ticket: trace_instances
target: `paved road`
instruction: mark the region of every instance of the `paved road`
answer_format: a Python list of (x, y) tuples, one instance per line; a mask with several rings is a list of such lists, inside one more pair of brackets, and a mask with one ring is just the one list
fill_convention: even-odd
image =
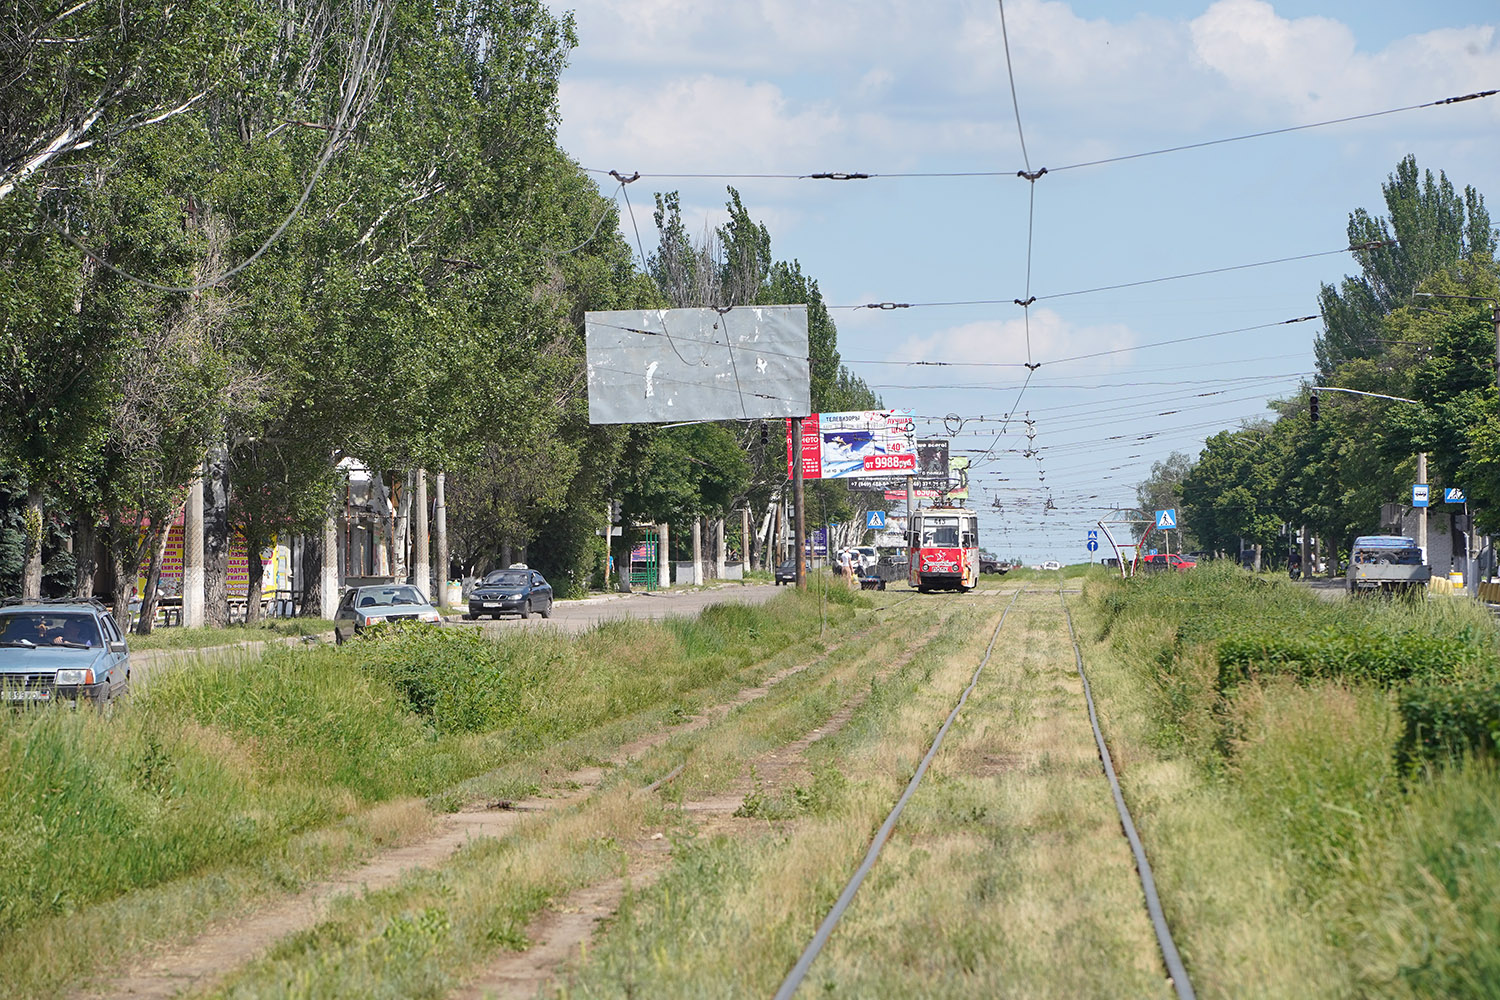
[(572, 633), (582, 632), (601, 622), (626, 618), (658, 620), (671, 616), (693, 616), (711, 604), (729, 602), (759, 604), (773, 597), (782, 590), (775, 585), (759, 584), (744, 585), (731, 584), (710, 589), (670, 592), (637, 593), (599, 597), (576, 601), (558, 601), (550, 620), (536, 616), (524, 621), (516, 617), (507, 617), (499, 620), (485, 619), (472, 624), (455, 619), (456, 626), (480, 625), (488, 634), (524, 628), (555, 628)]

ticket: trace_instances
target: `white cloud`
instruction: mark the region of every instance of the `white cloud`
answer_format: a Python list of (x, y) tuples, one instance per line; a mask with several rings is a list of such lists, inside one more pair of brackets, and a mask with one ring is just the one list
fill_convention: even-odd
[(1283, 18), (1264, 0), (1218, 0), (1190, 24), (1194, 60), (1226, 82), (1236, 94), (1261, 102), (1268, 116), (1310, 117), (1378, 110), (1490, 87), (1500, 75), (1500, 50), (1495, 45), (1495, 28), (1442, 29), (1400, 38), (1380, 52), (1360, 52), (1353, 32), (1343, 23), (1324, 17)]
[(573, 153), (591, 166), (677, 172), (714, 171), (744, 173), (786, 169), (787, 163), (810, 160), (810, 151), (844, 130), (839, 116), (807, 103), (795, 108), (776, 84), (703, 76), (671, 79), (651, 88), (623, 88), (602, 80), (565, 81), (560, 90), (565, 122), (572, 122)]
[[(1041, 373), (1048, 372), (1047, 363), (1054, 360), (1133, 347), (1140, 339), (1124, 324), (1074, 325), (1049, 308), (1033, 308), (1030, 313), (1029, 356), (1026, 318), (971, 322), (928, 334), (909, 338), (891, 352), (890, 361), (936, 361), (1020, 364), (1029, 361), (1042, 364)], [(1068, 365), (1067, 373), (1074, 376), (1088, 370), (1115, 369), (1127, 366), (1128, 354), (1117, 354)]]

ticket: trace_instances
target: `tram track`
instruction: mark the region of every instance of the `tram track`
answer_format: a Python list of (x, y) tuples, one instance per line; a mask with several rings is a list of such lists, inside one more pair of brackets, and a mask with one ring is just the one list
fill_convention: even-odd
[[(790, 1000), (804, 983), (814, 963), (853, 902), (860, 887), (874, 867), (906, 807), (916, 792), (950, 729), (959, 716), (994, 653), (996, 644), (1008, 617), (1028, 588), (1023, 585), (1015, 594), (997, 622), (978, 666), (932, 741), (922, 761), (870, 843), (862, 860), (774, 995), (777, 1000)], [(1195, 1000), (1196, 996), (1189, 976), (1174, 941), (1160, 901), (1147, 854), (1127, 805), (1098, 718), (1098, 714), (1065, 593), (1060, 585), (1056, 593), (1067, 624), (1067, 633), (1103, 775), (1108, 781), (1122, 832), (1129, 846), (1167, 980), (1179, 1000)]]

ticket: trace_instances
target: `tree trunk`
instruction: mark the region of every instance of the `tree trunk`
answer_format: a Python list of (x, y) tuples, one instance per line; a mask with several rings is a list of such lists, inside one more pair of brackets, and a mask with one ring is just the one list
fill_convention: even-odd
[(261, 621), (261, 603), (264, 568), (261, 558), (261, 551), (266, 541), (260, 537), (260, 532), (251, 530), (247, 525), (246, 530), (247, 571), (246, 608), (245, 625), (253, 625)]
[(153, 525), (151, 536), (151, 554), (136, 632), (140, 635), (149, 635), (153, 629), (157, 603), (157, 595), (162, 565), (170, 533), (170, 523), (163, 523), (164, 519), (157, 519), (157, 523)]
[(28, 483), (26, 506), (24, 514), (24, 529), (25, 559), (22, 580), (22, 597), (27, 600), (35, 600), (41, 597), (42, 571), (42, 544), (44, 532), (43, 493), (34, 486)]
[(204, 620), (206, 626), (223, 627), (228, 623), (228, 588), (229, 556), (232, 535), (229, 522), (228, 499), (229, 493), (227, 449), (223, 443), (217, 443), (208, 452), (205, 462), (204, 545)]
[(321, 613), (323, 582), (322, 564), (323, 560), (323, 533), (320, 525), (319, 531), (302, 536), (300, 568), (300, 579), (302, 586), (301, 601), (298, 613), (300, 617), (316, 616)]
[(88, 509), (75, 514), (73, 529), (74, 533), (74, 551), (76, 571), (74, 592), (75, 596), (86, 598), (93, 597), (97, 567), (97, 536), (93, 512)]
[(107, 528), (111, 575), (110, 588), (112, 609), (118, 626), (122, 634), (130, 632), (130, 603), (134, 594), (136, 574), (139, 564), (141, 526), (139, 522), (121, 523), (112, 516)]

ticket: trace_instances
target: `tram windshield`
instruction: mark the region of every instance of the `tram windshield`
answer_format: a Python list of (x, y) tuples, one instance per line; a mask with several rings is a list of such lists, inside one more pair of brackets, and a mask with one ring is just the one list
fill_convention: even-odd
[(922, 523), (922, 545), (928, 547), (959, 547), (959, 521), (957, 517), (933, 517), (924, 519)]

